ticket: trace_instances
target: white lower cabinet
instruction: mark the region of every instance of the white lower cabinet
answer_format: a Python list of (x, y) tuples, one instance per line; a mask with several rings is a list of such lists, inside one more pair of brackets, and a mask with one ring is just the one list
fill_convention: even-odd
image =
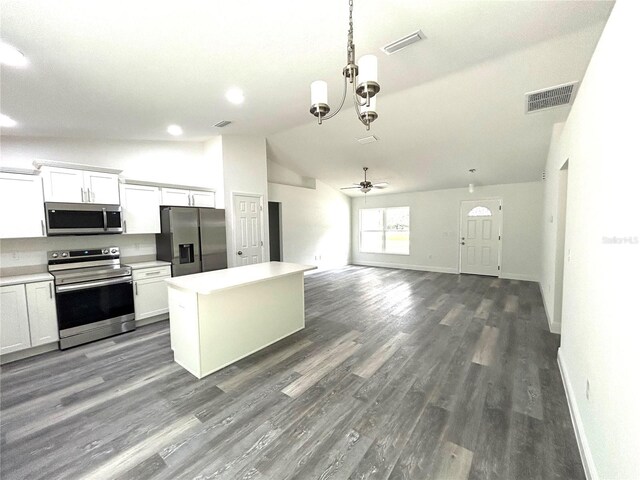
[(29, 324), (31, 340), (31, 346), (33, 347), (58, 341), (58, 328), (53, 281), (47, 281), (45, 282), (30, 283), (25, 285), (29, 318)]
[(134, 299), (135, 319), (136, 321), (145, 319), (168, 313), (168, 291), (165, 279), (171, 278), (171, 266), (160, 267), (141, 269), (133, 271), (134, 288)]
[(0, 354), (6, 354), (32, 347), (54, 342), (58, 340), (58, 329), (54, 294), (52, 281), (38, 282), (0, 287)]

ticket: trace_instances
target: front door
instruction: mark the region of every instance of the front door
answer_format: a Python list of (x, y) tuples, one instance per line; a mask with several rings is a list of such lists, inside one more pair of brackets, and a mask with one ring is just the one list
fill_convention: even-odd
[(244, 195), (234, 194), (234, 218), (236, 266), (254, 264), (262, 262), (262, 245), (261, 206), (261, 198), (257, 196)]
[(490, 200), (461, 201), (461, 208), (460, 269), (461, 273), (497, 276), (499, 275), (500, 255), (500, 249), (502, 222), (501, 200), (497, 199)]

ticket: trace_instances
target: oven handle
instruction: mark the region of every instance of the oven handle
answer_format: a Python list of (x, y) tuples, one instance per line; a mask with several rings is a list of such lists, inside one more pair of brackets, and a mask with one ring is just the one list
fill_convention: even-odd
[(56, 293), (63, 293), (65, 292), (81, 290), (98, 287), (123, 283), (132, 283), (132, 279), (131, 275), (126, 277), (121, 277), (114, 279), (101, 280), (99, 281), (86, 282), (78, 284), (66, 285), (56, 287)]

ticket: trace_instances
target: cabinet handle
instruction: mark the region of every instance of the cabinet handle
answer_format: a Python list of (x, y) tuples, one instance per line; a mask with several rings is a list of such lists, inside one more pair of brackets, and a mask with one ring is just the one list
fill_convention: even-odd
[(189, 194), (188, 197), (188, 202), (191, 207), (193, 204), (193, 199), (192, 195)]
[(85, 192), (84, 188), (81, 187), (81, 197), (83, 204), (86, 200), (85, 199)]
[(91, 202), (94, 202), (95, 204), (95, 192), (90, 189), (88, 189), (88, 192), (90, 192), (91, 198)]
[(135, 294), (137, 297), (138, 293), (138, 282), (136, 282), (134, 283), (135, 287)]
[(124, 233), (127, 233), (127, 224), (126, 220), (123, 220), (123, 225)]
[(49, 288), (50, 298), (53, 299), (52, 284), (53, 283), (49, 283)]
[(44, 220), (41, 220), (41, 224), (42, 236), (46, 236), (45, 233), (45, 229)]

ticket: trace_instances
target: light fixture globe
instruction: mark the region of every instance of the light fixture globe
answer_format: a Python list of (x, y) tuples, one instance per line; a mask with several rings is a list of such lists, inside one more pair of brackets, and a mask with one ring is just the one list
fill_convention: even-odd
[(339, 106), (333, 113), (329, 114), (331, 109), (328, 104), (327, 85), (325, 81), (316, 81), (311, 84), (311, 102), (310, 113), (318, 118), (318, 123), (322, 124), (322, 120), (328, 120), (337, 114), (343, 107), (347, 93), (347, 82), (351, 83), (353, 90), (353, 99), (358, 119), (369, 129), (371, 124), (379, 116), (375, 110), (375, 96), (380, 90), (380, 86), (377, 81), (377, 58), (373, 55), (366, 55), (360, 58), (357, 65), (355, 61), (355, 46), (353, 42), (353, 0), (349, 0), (349, 25), (347, 51), (347, 64), (343, 69), (344, 82), (342, 99)]

